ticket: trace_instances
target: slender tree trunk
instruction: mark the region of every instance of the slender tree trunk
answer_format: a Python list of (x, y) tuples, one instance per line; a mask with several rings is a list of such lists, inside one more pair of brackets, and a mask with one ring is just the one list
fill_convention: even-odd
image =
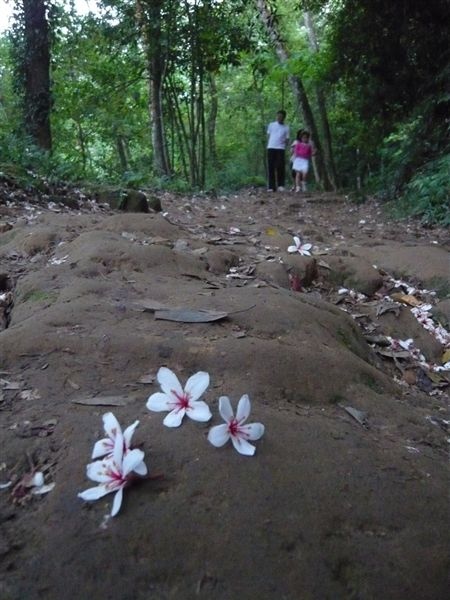
[(210, 106), (207, 122), (209, 156), (212, 167), (216, 170), (218, 167), (218, 160), (216, 144), (216, 126), (218, 111), (218, 93), (214, 76), (211, 72), (208, 75)]
[(118, 133), (116, 137), (116, 142), (117, 148), (121, 169), (124, 174), (128, 169), (128, 163), (126, 145), (123, 136)]
[[(325, 189), (329, 189), (331, 186), (325, 166), (321, 145), (315, 121), (309, 101), (303, 84), (299, 76), (291, 74), (288, 77), (291, 88), (301, 110), (304, 121), (307, 128), (309, 130), (317, 152), (314, 159), (318, 179), (323, 185)], [(289, 55), (278, 29), (278, 24), (275, 16), (272, 12), (267, 0), (255, 0), (260, 19), (265, 28), (269, 38), (272, 43), (279, 60), (283, 64), (287, 63)]]
[[(335, 190), (337, 186), (337, 177), (333, 154), (331, 132), (329, 124), (326, 106), (326, 98), (322, 84), (315, 84), (315, 88), (318, 111), (321, 124), (323, 139), (323, 148), (325, 164), (330, 182)], [(312, 15), (309, 11), (305, 11), (304, 16), (304, 20), (308, 35), (311, 50), (315, 53), (319, 53), (319, 48)]]
[(52, 104), (50, 88), (50, 42), (49, 29), (46, 14), (46, 0), (22, 0), (24, 12), (24, 45), (25, 105), (25, 127), (38, 147), (47, 151), (51, 151), (52, 143), (50, 120), (51, 104)]
[(149, 84), (149, 111), (153, 152), (153, 169), (159, 175), (170, 175), (170, 167), (167, 152), (164, 127), (162, 94), (165, 72), (165, 56), (162, 37), (162, 14), (163, 0), (136, 0), (136, 17), (141, 33), (147, 57), (147, 68)]

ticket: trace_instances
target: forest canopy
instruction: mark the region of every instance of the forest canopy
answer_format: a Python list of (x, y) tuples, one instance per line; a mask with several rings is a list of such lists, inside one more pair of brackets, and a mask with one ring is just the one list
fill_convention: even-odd
[(138, 187), (165, 187), (175, 190), (229, 190), (250, 185), (265, 185), (266, 127), (280, 108), (286, 109), (292, 137), (300, 127), (310, 130), (318, 151), (315, 160), (315, 186), (320, 189), (342, 189), (361, 197), (372, 193), (384, 200), (394, 200), (397, 211), (421, 215), (425, 221), (450, 224), (448, 173), (450, 169), (449, 139), (450, 69), (448, 41), (449, 13), (447, 0), (417, 2), (378, 0), (308, 0), (105, 0), (98, 3), (98, 11), (80, 17), (72, 1), (14, 0), (14, 18), (11, 28), (0, 36), (0, 163), (18, 165), (54, 179), (105, 182)]

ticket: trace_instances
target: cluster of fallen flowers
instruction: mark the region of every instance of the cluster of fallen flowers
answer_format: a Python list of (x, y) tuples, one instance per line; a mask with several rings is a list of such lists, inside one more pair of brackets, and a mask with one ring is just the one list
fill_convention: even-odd
[[(143, 451), (131, 446), (132, 437), (139, 423), (137, 420), (122, 432), (121, 426), (114, 415), (110, 412), (103, 415), (103, 423), (106, 437), (96, 442), (91, 455), (91, 459), (100, 459), (88, 464), (86, 470), (86, 477), (99, 484), (78, 494), (80, 498), (86, 501), (94, 501), (110, 493), (115, 492), (111, 516), (118, 515), (122, 502), (124, 488), (140, 477), (147, 477), (148, 470), (144, 460), (145, 456)], [(163, 423), (168, 427), (179, 427), (185, 415), (198, 422), (207, 422), (212, 418), (212, 414), (206, 402), (200, 400), (209, 385), (209, 373), (199, 371), (188, 379), (184, 389), (175, 374), (169, 368), (161, 367), (158, 372), (157, 379), (162, 391), (154, 393), (148, 398), (146, 406), (149, 410), (159, 412), (168, 411)], [(208, 441), (216, 447), (222, 447), (230, 440), (237, 451), (242, 455), (253, 456), (256, 448), (248, 442), (262, 438), (265, 429), (263, 424), (257, 423), (244, 424), (250, 415), (251, 406), (249, 397), (245, 394), (240, 398), (235, 417), (229, 398), (225, 396), (219, 397), (219, 412), (225, 423), (211, 428), (208, 434)]]

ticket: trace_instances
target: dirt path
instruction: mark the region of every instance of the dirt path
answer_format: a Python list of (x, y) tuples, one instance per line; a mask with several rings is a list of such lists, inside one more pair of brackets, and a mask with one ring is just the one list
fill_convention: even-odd
[[(119, 214), (78, 198), (73, 208), (45, 202), (22, 204), (4, 193), (0, 202), (0, 388), (0, 484), (11, 484), (0, 491), (0, 596), (1, 600), (168, 599), (402, 600), (445, 598), (448, 587), (448, 367), (449, 291), (448, 230), (423, 228), (415, 222), (387, 222), (376, 203), (356, 205), (337, 195), (269, 194), (251, 190), (232, 196), (214, 198), (161, 195), (162, 214)], [(84, 476), (94, 442), (103, 436), (102, 415), (111, 409), (124, 427), (140, 419), (133, 443), (144, 451), (151, 476), (126, 490), (120, 514), (109, 519), (113, 495), (86, 504), (76, 494), (94, 484)], [(170, 367), (183, 382), (197, 371), (209, 372), (211, 383), (204, 396), (214, 416), (209, 424), (186, 419), (178, 429), (163, 427), (164, 414), (146, 410), (146, 398), (160, 389), (154, 377), (161, 366)], [(217, 449), (206, 441), (210, 425), (219, 425), (218, 398), (227, 394), (235, 404), (244, 393), (252, 400), (251, 420), (263, 422), (266, 429), (253, 457), (240, 456), (230, 445)], [(228, 313), (228, 317), (208, 322), (189, 323), (166, 320), (168, 307)], [(56, 484), (47, 494), (34, 495), (27, 479), (32, 470), (43, 472), (46, 484)], [(312, 245), (312, 257), (287, 252), (295, 234)]]

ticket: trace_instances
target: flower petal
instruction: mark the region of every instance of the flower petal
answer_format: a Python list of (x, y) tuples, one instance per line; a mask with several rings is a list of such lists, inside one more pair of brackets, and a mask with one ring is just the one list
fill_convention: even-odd
[(113, 441), (109, 438), (104, 438), (104, 439), (97, 441), (94, 446), (91, 457), (93, 459), (100, 458), (112, 452), (113, 448)]
[(116, 516), (120, 509), (122, 503), (123, 495), (123, 488), (120, 488), (115, 495), (113, 502), (111, 513), (111, 517), (112, 517)]
[(256, 448), (244, 439), (236, 436), (230, 436), (234, 447), (240, 454), (250, 456), (254, 455)]
[(77, 496), (86, 501), (93, 501), (101, 498), (111, 492), (114, 491), (103, 485), (101, 485), (94, 487), (90, 488), (78, 494)]
[(165, 411), (169, 411), (173, 409), (173, 404), (171, 401), (171, 396), (166, 395), (165, 393), (158, 392), (151, 395), (147, 400), (146, 407), (150, 410), (157, 412)]
[(263, 436), (265, 429), (264, 425), (260, 423), (252, 423), (247, 425), (243, 425), (240, 429), (248, 440), (258, 440)]
[(184, 408), (180, 409), (176, 408), (178, 409), (173, 410), (167, 415), (162, 423), (168, 427), (176, 427), (180, 426), (186, 411)]
[(312, 244), (311, 243), (307, 243), (302, 245), (302, 249), (308, 251), (312, 248)]
[(308, 250), (306, 250), (302, 248), (300, 249), (299, 250), (300, 254), (303, 255), (307, 256), (311, 256), (311, 252)]
[(210, 410), (208, 405), (203, 401), (198, 401), (194, 402), (191, 402), (189, 407), (185, 410), (188, 417), (196, 421), (204, 422), (208, 421), (212, 418), (212, 414)]
[(119, 423), (116, 418), (112, 412), (108, 412), (103, 415), (103, 421), (105, 433), (113, 440), (116, 438), (117, 433), (122, 431)]
[(292, 245), (290, 247), (289, 245), (287, 249), (288, 253), (294, 253), (298, 251), (298, 248), (296, 246)]
[(137, 465), (133, 470), (135, 473), (141, 476), (146, 476), (148, 472), (147, 466), (146, 465), (144, 461), (143, 461)]
[(121, 430), (118, 430), (114, 442), (114, 446), (112, 455), (112, 459), (116, 466), (120, 469), (123, 461), (124, 442), (123, 437)]
[(301, 239), (297, 236), (293, 236), (294, 242), (296, 246), (297, 250), (301, 245), (302, 244)]
[(240, 424), (246, 421), (250, 414), (251, 408), (251, 404), (249, 398), (250, 397), (246, 394), (240, 398), (237, 409), (236, 416), (237, 420)]
[(169, 369), (165, 367), (161, 367), (157, 374), (157, 380), (159, 383), (163, 392), (171, 397), (175, 391), (179, 395), (183, 395), (183, 390), (181, 385), (176, 375)]
[(208, 441), (216, 447), (221, 447), (226, 444), (230, 437), (230, 435), (227, 424), (220, 424), (222, 425), (215, 426), (211, 428), (208, 434)]
[(99, 460), (88, 464), (86, 468), (86, 474), (88, 478), (94, 481), (101, 483), (107, 483), (111, 481), (111, 477), (107, 473), (108, 462), (103, 460)]
[(122, 475), (125, 477), (139, 465), (143, 460), (145, 456), (143, 451), (138, 449), (134, 449), (126, 453), (126, 454), (123, 460), (122, 469)]
[(126, 428), (124, 432), (123, 431), (123, 435), (125, 446), (128, 450), (129, 449), (131, 444), (131, 439), (136, 429), (139, 424), (139, 420), (136, 420), (133, 424)]
[(228, 422), (232, 420), (234, 418), (234, 414), (229, 397), (223, 396), (219, 398), (219, 410), (220, 414), (224, 420), (224, 421)]
[(196, 401), (201, 397), (208, 387), (210, 382), (210, 377), (208, 373), (200, 371), (196, 373), (187, 380), (185, 387), (185, 391), (189, 396), (192, 401)]

